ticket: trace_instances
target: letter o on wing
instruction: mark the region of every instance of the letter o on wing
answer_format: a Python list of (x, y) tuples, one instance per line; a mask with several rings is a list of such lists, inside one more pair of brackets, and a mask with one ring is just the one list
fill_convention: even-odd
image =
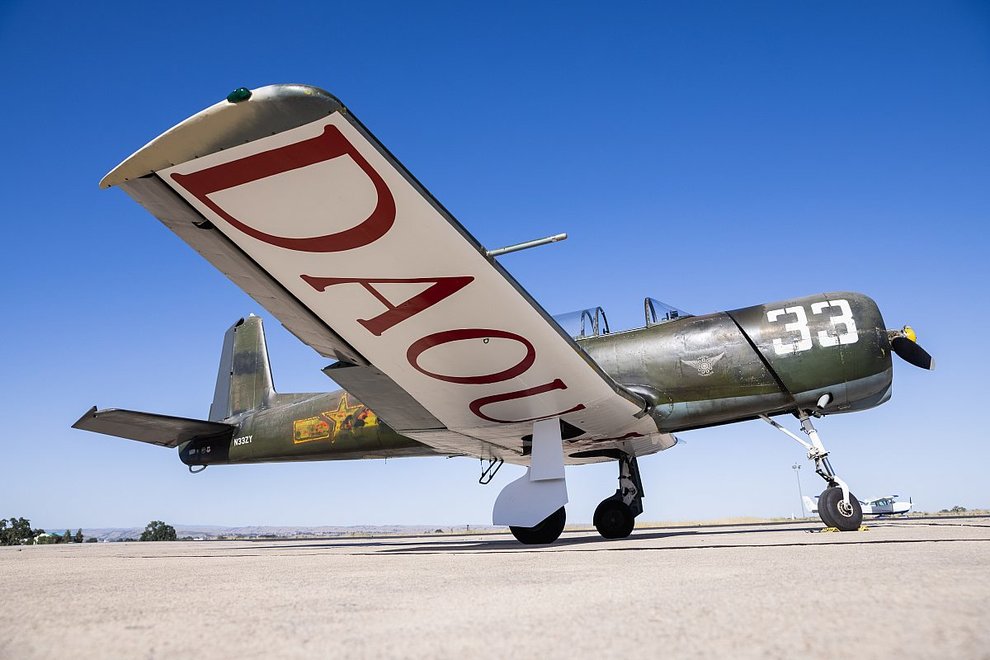
[[(522, 336), (504, 330), (469, 328), (443, 331), (426, 336), (413, 343), (407, 351), (407, 359), (413, 368), (430, 377), (443, 381), (461, 384), (491, 384), (511, 379), (527, 371), (535, 363), (536, 351), (532, 344)], [(418, 364), (419, 356), (428, 349), (450, 342), (473, 339), (482, 339), (491, 337), (519, 341), (526, 349), (526, 355), (514, 366), (496, 373), (472, 376), (454, 376), (427, 371)]]

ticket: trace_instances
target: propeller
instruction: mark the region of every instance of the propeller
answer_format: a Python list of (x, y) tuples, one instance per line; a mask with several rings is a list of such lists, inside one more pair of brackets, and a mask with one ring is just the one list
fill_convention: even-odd
[(923, 369), (933, 370), (935, 366), (934, 360), (930, 354), (917, 344), (917, 337), (915, 332), (909, 325), (900, 330), (888, 330), (888, 336), (892, 349), (900, 358), (913, 365)]

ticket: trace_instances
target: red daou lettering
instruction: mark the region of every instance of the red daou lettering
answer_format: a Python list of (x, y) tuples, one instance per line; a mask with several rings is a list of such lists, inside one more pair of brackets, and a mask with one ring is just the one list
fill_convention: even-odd
[[(457, 329), (438, 332), (419, 339), (408, 348), (406, 357), (413, 368), (430, 377), (443, 381), (462, 384), (488, 384), (508, 380), (522, 374), (532, 366), (536, 358), (536, 351), (531, 342), (519, 335), (503, 330), (470, 328), (468, 329)], [(488, 338), (498, 338), (514, 340), (522, 344), (526, 350), (526, 354), (516, 365), (496, 373), (472, 376), (454, 376), (434, 373), (426, 370), (417, 363), (420, 355), (428, 349), (450, 342), (474, 339), (486, 339)]]
[[(396, 216), (396, 205), (392, 194), (385, 182), (335, 125), (327, 125), (319, 136), (188, 174), (173, 173), (170, 178), (236, 229), (256, 239), (275, 246), (295, 251), (320, 253), (341, 252), (368, 245), (385, 235), (393, 226)], [(337, 158), (348, 155), (372, 181), (378, 196), (377, 205), (370, 215), (359, 224), (346, 230), (321, 236), (297, 238), (279, 236), (263, 232), (236, 219), (208, 197), (213, 193), (285, 172)]]
[[(358, 322), (376, 336), (381, 336), (386, 330), (436, 304), (471, 283), (475, 279), (470, 276), (401, 279), (317, 277), (301, 274), (302, 279), (317, 291), (322, 292), (331, 286), (348, 283), (358, 283), (386, 307), (387, 311), (371, 319), (357, 319)], [(434, 283), (429, 288), (397, 305), (388, 300), (373, 284), (392, 284), (405, 283), (411, 284)]]
[(560, 416), (585, 409), (585, 404), (578, 404), (567, 410), (548, 414), (526, 419), (508, 420), (494, 418), (482, 412), (482, 408), (492, 404), (534, 396), (557, 390), (566, 390), (567, 386), (561, 379), (555, 379), (554, 381), (535, 387), (494, 395), (479, 398), (469, 404), (469, 410), (480, 418), (495, 423), (514, 423), (529, 422), (556, 416)]

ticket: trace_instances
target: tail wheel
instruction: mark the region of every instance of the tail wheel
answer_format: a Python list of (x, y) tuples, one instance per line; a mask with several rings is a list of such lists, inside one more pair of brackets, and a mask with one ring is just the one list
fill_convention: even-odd
[(848, 504), (843, 499), (842, 489), (838, 487), (829, 487), (820, 495), (818, 507), (820, 516), (827, 525), (843, 531), (855, 531), (859, 529), (862, 523), (863, 515), (861, 506), (858, 500), (850, 492)]
[(610, 498), (601, 502), (596, 509), (593, 519), (594, 524), (601, 536), (607, 539), (616, 539), (629, 537), (634, 527), (635, 521), (631, 509), (619, 499)]
[(514, 537), (520, 542), (527, 545), (542, 544), (548, 544), (557, 540), (563, 531), (566, 521), (566, 515), (564, 507), (561, 508), (533, 527), (522, 527), (510, 526), (509, 528)]

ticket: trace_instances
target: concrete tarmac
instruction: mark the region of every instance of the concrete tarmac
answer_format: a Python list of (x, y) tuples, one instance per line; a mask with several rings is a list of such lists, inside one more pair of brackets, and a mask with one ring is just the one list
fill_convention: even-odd
[(604, 541), (593, 531), (569, 531), (552, 546), (522, 547), (508, 535), (360, 538), (307, 541), (124, 543), (0, 548), (0, 658), (52, 658), (459, 657), (571, 658), (575, 657), (990, 658), (990, 518), (870, 521), (865, 532), (820, 533), (821, 523), (639, 529), (624, 541)]

